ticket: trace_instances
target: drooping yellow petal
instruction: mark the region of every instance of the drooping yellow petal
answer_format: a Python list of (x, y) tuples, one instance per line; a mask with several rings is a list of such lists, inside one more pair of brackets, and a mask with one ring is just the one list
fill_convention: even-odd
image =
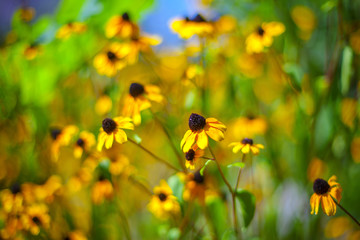
[(262, 24), (262, 27), (267, 35), (273, 36), (277, 36), (281, 34), (285, 31), (285, 27), (282, 23), (278, 22), (268, 22), (270, 23), (266, 23)]
[(183, 148), (183, 146), (185, 143), (187, 139), (190, 135), (192, 132), (191, 130), (188, 130), (185, 134), (182, 140), (181, 139), (180, 147)]
[(244, 144), (246, 145), (242, 148), (242, 152), (245, 154), (249, 153), (250, 149), (250, 145), (248, 144)]
[(252, 152), (254, 155), (258, 155), (259, 153), (259, 149), (258, 148), (254, 146), (250, 146), (250, 148)]
[(107, 136), (107, 133), (105, 132), (101, 129), (101, 131), (98, 137), (98, 141), (97, 150), (100, 151), (101, 151)]
[(208, 145), (208, 137), (203, 129), (202, 131), (201, 129), (200, 133), (197, 134), (197, 144), (200, 149), (205, 149)]
[(220, 141), (224, 140), (224, 133), (220, 130), (218, 128), (208, 127), (210, 128), (207, 127), (204, 129), (207, 135), (211, 138), (216, 141)]
[(329, 194), (328, 194), (324, 196), (321, 196), (321, 205), (323, 210), (328, 216), (332, 216), (335, 215), (336, 211), (336, 206), (333, 200)]
[(193, 132), (191, 132), (191, 133), (185, 142), (183, 148), (183, 152), (188, 152), (191, 148), (195, 142), (196, 138), (198, 134)]
[(119, 143), (121, 144), (127, 141), (127, 136), (125, 132), (123, 130), (119, 129), (118, 130), (115, 134), (115, 140)]
[(216, 119), (214, 118), (207, 118), (206, 121), (207, 125), (211, 127), (218, 128), (219, 130), (226, 131), (227, 127), (222, 123)]
[(315, 193), (311, 196), (310, 200), (311, 212), (311, 214), (315, 214), (313, 213), (317, 214), (318, 212), (318, 210), (320, 202), (320, 196), (319, 196)]
[(114, 134), (112, 133), (109, 135), (108, 135), (105, 141), (105, 145), (106, 149), (108, 149), (112, 147), (113, 142), (114, 138)]
[(234, 152), (232, 153), (236, 153), (240, 151), (238, 150), (240, 150), (246, 145), (242, 144), (244, 143), (238, 142), (238, 144), (234, 147), (232, 151)]

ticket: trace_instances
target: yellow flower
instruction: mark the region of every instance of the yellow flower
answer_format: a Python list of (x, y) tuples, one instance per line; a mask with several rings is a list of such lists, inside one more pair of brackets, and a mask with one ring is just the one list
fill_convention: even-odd
[(119, 43), (115, 42), (110, 45), (107, 51), (99, 53), (99, 54), (95, 56), (93, 63), (94, 66), (99, 74), (109, 76), (107, 77), (112, 77), (116, 75), (117, 71), (122, 69), (123, 68), (127, 65), (127, 61), (125, 58), (130, 52), (130, 48), (128, 44)]
[(263, 135), (267, 130), (267, 123), (265, 119), (261, 117), (257, 117), (250, 116), (246, 117), (241, 117), (237, 119), (236, 120), (233, 125), (232, 130), (233, 133), (236, 138), (253, 137), (257, 135)]
[(56, 35), (57, 38), (60, 39), (68, 39), (71, 35), (75, 33), (77, 34), (82, 33), (86, 31), (87, 27), (84, 23), (78, 22), (70, 22), (61, 27), (58, 31)]
[(192, 201), (196, 199), (198, 199), (201, 204), (205, 204), (206, 190), (205, 179), (203, 175), (201, 175), (199, 171), (198, 171), (194, 173), (190, 173), (187, 177), (187, 180), (185, 186), (183, 194), (183, 199), (186, 201)]
[(285, 27), (282, 23), (276, 22), (272, 22), (268, 23), (264, 23), (260, 26), (257, 29), (257, 30), (249, 35), (246, 40), (246, 51), (249, 53), (258, 53), (263, 52), (264, 48), (264, 47), (268, 47), (272, 45), (273, 41), (273, 37), (281, 34), (285, 31)]
[(68, 234), (64, 239), (75, 240), (87, 240), (87, 238), (81, 231), (77, 230), (75, 231), (73, 231), (69, 233)]
[(184, 85), (188, 85), (192, 82), (195, 83), (197, 77), (202, 76), (204, 72), (200, 65), (192, 64), (187, 67), (182, 77), (182, 82)]
[(24, 214), (21, 217), (21, 219), (25, 229), (31, 232), (32, 235), (38, 235), (40, 231), (40, 227), (47, 229), (50, 227), (50, 217), (48, 214), (48, 209), (46, 205), (44, 204), (36, 204), (38, 205), (34, 205), (27, 207)]
[(127, 117), (131, 117), (135, 125), (137, 126), (141, 124), (141, 116), (140, 112), (151, 107), (151, 101), (159, 102), (159, 103), (163, 101), (163, 97), (160, 93), (160, 88), (156, 86), (152, 85), (147, 85), (143, 86), (142, 84), (136, 83), (132, 83), (129, 89), (129, 93), (126, 97), (124, 101), (124, 105), (123, 109), (122, 114)]
[(185, 19), (175, 19), (171, 21), (170, 26), (173, 32), (178, 33), (179, 37), (186, 39), (190, 38), (195, 35), (197, 35), (201, 37), (204, 37), (210, 35), (214, 32), (214, 27), (213, 23), (207, 21), (199, 14), (197, 14), (193, 19), (189, 19), (187, 16)]
[(31, 60), (35, 58), (38, 55), (39, 51), (40, 50), (38, 45), (36, 44), (32, 44), (28, 46), (27, 46), (24, 51), (23, 53), (25, 57), (27, 60)]
[(327, 183), (325, 180), (319, 178), (314, 181), (314, 183), (313, 187), (314, 193), (311, 197), (310, 201), (311, 209), (311, 214), (317, 214), (318, 212), (320, 202), (323, 210), (328, 216), (332, 216), (335, 215), (336, 211), (336, 204), (333, 199), (334, 198), (340, 204), (342, 188), (336, 181), (338, 179), (333, 175), (329, 180)]
[(132, 170), (132, 168), (130, 164), (129, 159), (125, 156), (121, 154), (115, 158), (111, 158), (110, 160), (111, 160), (109, 168), (109, 172), (113, 175), (119, 175), (122, 173), (129, 175)]
[(201, 157), (204, 156), (204, 150), (199, 149), (197, 145), (195, 144), (185, 155), (186, 160), (185, 165), (186, 167), (193, 170), (193, 169), (201, 167), (201, 163), (204, 161), (201, 161)]
[(245, 53), (240, 55), (237, 59), (237, 66), (243, 75), (249, 78), (256, 78), (262, 76), (262, 75), (264, 71), (263, 62), (264, 62), (263, 57), (261, 54), (249, 54)]
[(297, 5), (291, 11), (291, 16), (293, 20), (297, 26), (301, 31), (299, 35), (302, 39), (306, 40), (310, 39), (312, 33), (316, 25), (316, 17), (313, 11), (309, 8), (305, 6)]
[(180, 206), (175, 196), (173, 196), (173, 193), (171, 189), (165, 180), (161, 180), (160, 182), (160, 186), (158, 186), (154, 187), (154, 194), (151, 199), (150, 202), (147, 207), (148, 207), (149, 211), (151, 212), (157, 217), (164, 220), (169, 218), (171, 215), (175, 216), (179, 214), (180, 212)]
[(31, 21), (34, 17), (36, 12), (34, 8), (30, 7), (24, 7), (19, 9), (20, 19), (25, 22), (27, 22)]
[(252, 139), (246, 138), (245, 138), (240, 142), (234, 142), (229, 144), (229, 147), (233, 147), (233, 153), (236, 153), (240, 151), (241, 150), (243, 154), (247, 154), (251, 151), (254, 155), (258, 155), (260, 150), (258, 149), (264, 149), (264, 146), (261, 144), (254, 144)]
[(162, 42), (162, 38), (156, 35), (141, 35), (143, 36), (133, 37), (129, 43), (128, 42), (130, 51), (128, 57), (127, 55), (127, 59), (130, 64), (134, 64), (138, 61), (139, 53), (150, 53), (151, 51), (151, 46), (155, 46), (160, 44)]
[(307, 176), (310, 181), (315, 181), (315, 179), (322, 177), (327, 168), (325, 162), (317, 158), (313, 158), (310, 162), (308, 166), (307, 172)]
[(218, 34), (228, 33), (234, 30), (236, 26), (236, 20), (233, 16), (227, 15), (223, 15), (225, 16), (222, 16), (216, 21), (214, 23), (215, 32)]
[(105, 32), (107, 38), (117, 37), (122, 38), (130, 38), (137, 37), (139, 34), (139, 28), (136, 24), (131, 21), (129, 16), (128, 13), (125, 13), (121, 16), (114, 16), (110, 19), (106, 25)]
[(1, 239), (23, 239), (17, 237), (18, 233), (21, 233), (21, 230), (23, 230), (23, 225), (20, 218), (20, 215), (8, 215), (6, 219), (4, 224), (5, 224), (0, 231), (1, 235), (0, 234)]
[(324, 230), (324, 235), (329, 239), (336, 239), (350, 230), (351, 230), (352, 227), (349, 218), (343, 216), (341, 217), (335, 217), (330, 219), (326, 225), (325, 229)]
[(52, 146), (51, 147), (52, 159), (53, 161), (57, 161), (59, 156), (59, 150), (61, 146), (65, 146), (68, 145), (73, 136), (78, 132), (78, 128), (77, 127), (73, 125), (70, 125), (63, 128), (64, 129), (53, 128), (51, 131), (51, 136), (53, 140)]
[(23, 195), (21, 191), (22, 190), (20, 185), (18, 184), (13, 184), (10, 189), (6, 189), (0, 192), (2, 210), (6, 213), (12, 213), (16, 214), (22, 211), (23, 209), (23, 199), (24, 199)]
[(82, 131), (74, 147), (74, 155), (76, 158), (80, 158), (81, 157), (84, 150), (87, 151), (91, 149), (91, 147), (95, 145), (96, 139), (95, 141), (95, 136), (91, 133), (86, 131)]
[(224, 133), (226, 130), (226, 126), (214, 118), (209, 118), (205, 119), (203, 116), (193, 113), (189, 116), (189, 128), (191, 129), (186, 132), (180, 144), (181, 148), (182, 148), (183, 152), (188, 152), (195, 143), (197, 143), (197, 146), (201, 149), (205, 149), (208, 145), (208, 136), (216, 141), (222, 141), (224, 138)]
[(127, 136), (125, 132), (121, 129), (128, 129), (133, 130), (134, 126), (131, 122), (131, 118), (117, 117), (113, 119), (109, 118), (105, 118), (102, 122), (102, 127), (100, 128), (100, 132), (98, 136), (98, 143), (97, 147), (98, 151), (101, 151), (104, 144), (105, 144), (106, 149), (108, 149), (112, 146), (114, 139), (119, 143), (121, 144), (127, 141)]
[(348, 98), (344, 98), (341, 103), (341, 119), (344, 124), (349, 127), (352, 128), (354, 127), (354, 119), (356, 118), (357, 112), (357, 108), (358, 104), (356, 99)]
[(109, 180), (100, 178), (94, 185), (92, 189), (92, 200), (94, 204), (99, 204), (103, 203), (105, 199), (111, 199), (113, 195), (113, 187), (110, 181)]
[(106, 95), (103, 95), (97, 99), (95, 106), (95, 111), (98, 115), (102, 116), (105, 115), (111, 111), (112, 107), (112, 101), (110, 97)]

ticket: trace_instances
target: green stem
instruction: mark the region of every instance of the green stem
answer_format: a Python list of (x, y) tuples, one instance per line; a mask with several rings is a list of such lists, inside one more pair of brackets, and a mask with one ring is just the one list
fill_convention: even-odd
[(334, 197), (330, 195), (337, 206), (345, 212), (359, 227), (360, 225), (360, 224), (358, 220), (351, 214), (341, 205), (337, 201)]

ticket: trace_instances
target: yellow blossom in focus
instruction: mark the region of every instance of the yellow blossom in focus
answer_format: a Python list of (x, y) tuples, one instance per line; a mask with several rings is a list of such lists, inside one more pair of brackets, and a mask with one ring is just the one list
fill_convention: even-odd
[(74, 155), (76, 158), (80, 158), (82, 155), (84, 150), (87, 151), (89, 151), (90, 150), (92, 146), (94, 146), (96, 142), (95, 137), (92, 133), (86, 131), (82, 131), (79, 136), (79, 137), (74, 146)]
[(105, 118), (102, 123), (102, 127), (100, 128), (100, 132), (98, 136), (98, 140), (97, 149), (99, 151), (101, 151), (104, 144), (105, 144), (106, 149), (109, 149), (112, 145), (115, 138), (115, 141), (121, 144), (127, 141), (127, 136), (124, 130), (121, 129), (128, 129), (133, 130), (134, 126), (131, 119), (130, 118), (118, 117), (117, 117), (113, 119), (109, 118)]
[(103, 203), (105, 199), (111, 199), (113, 196), (113, 187), (110, 181), (106, 179), (99, 179), (94, 185), (92, 189), (91, 197), (93, 203), (98, 205), (99, 204)]
[(259, 149), (264, 149), (264, 146), (261, 144), (254, 144), (252, 139), (246, 138), (245, 138), (240, 142), (234, 142), (229, 144), (229, 147), (233, 147), (233, 153), (236, 153), (240, 151), (240, 149), (243, 154), (247, 154), (251, 151), (254, 155), (258, 155), (260, 151)]
[(158, 218), (164, 220), (168, 219), (171, 216), (177, 216), (180, 212), (180, 206), (178, 202), (171, 189), (165, 180), (161, 180), (159, 186), (154, 187), (153, 192), (154, 190), (154, 194), (152, 197), (149, 204), (147, 206), (148, 210), (152, 213)]
[(360, 137), (356, 137), (352, 140), (351, 147), (351, 154), (354, 161), (354, 162), (359, 163), (360, 163)]
[(335, 215), (336, 211), (336, 205), (333, 199), (334, 198), (340, 204), (342, 190), (341, 186), (335, 181), (337, 180), (336, 176), (332, 176), (327, 182), (324, 180), (319, 178), (314, 181), (313, 189), (314, 191), (313, 195), (312, 195), (310, 200), (311, 210), (311, 214), (317, 214), (318, 212), (319, 207), (320, 203), (325, 214), (329, 216), (331, 216)]
[(123, 111), (122, 109), (122, 114), (127, 117), (131, 117), (135, 125), (137, 126), (141, 124), (141, 116), (140, 112), (151, 107), (151, 101), (157, 102), (159, 103), (163, 102), (163, 97), (160, 92), (160, 88), (154, 85), (144, 85), (137, 83), (131, 83), (129, 90), (129, 94), (125, 97)]
[(203, 116), (193, 113), (189, 116), (189, 128), (191, 129), (186, 132), (180, 144), (181, 148), (182, 148), (183, 152), (188, 152), (192, 147), (196, 143), (200, 149), (205, 149), (208, 145), (208, 136), (216, 141), (222, 141), (224, 138), (224, 133), (227, 129), (225, 125), (214, 118), (209, 118), (205, 119)]
[(247, 38), (245, 43), (246, 45), (246, 51), (249, 53), (259, 53), (264, 51), (264, 47), (269, 47), (272, 45), (273, 41), (273, 37), (277, 36), (281, 34), (285, 31), (285, 27), (282, 23), (278, 22), (271, 22), (267, 23), (264, 23), (260, 26), (257, 29), (257, 30), (250, 34)]
[(327, 168), (325, 162), (317, 158), (313, 158), (310, 162), (308, 166), (307, 173), (308, 180), (313, 182), (314, 181), (318, 178), (322, 178)]
[(291, 11), (291, 16), (293, 20), (297, 26), (301, 31), (299, 35), (303, 40), (307, 40), (310, 39), (312, 33), (316, 26), (316, 17), (313, 11), (309, 8), (305, 6), (298, 5), (294, 7), (293, 7)]
[(60, 39), (68, 39), (71, 35), (75, 34), (79, 34), (84, 32), (88, 29), (87, 28), (86, 24), (79, 22), (70, 22), (61, 27), (58, 31), (56, 35), (57, 38)]
[(197, 148), (199, 147), (195, 144), (189, 151), (185, 153), (186, 162), (185, 163), (186, 168), (188, 168), (192, 170), (196, 169), (197, 170), (203, 166), (204, 162), (204, 161), (200, 158), (204, 156), (204, 150)]
[(113, 16), (107, 23), (105, 29), (105, 34), (107, 38), (117, 37), (122, 38), (129, 38), (138, 37), (140, 31), (138, 26), (130, 20), (130, 17), (128, 13), (125, 13), (121, 16)]
[(106, 95), (101, 95), (97, 100), (95, 106), (95, 111), (98, 115), (102, 116), (105, 115), (111, 111), (112, 107), (112, 101), (110, 97)]
[(356, 99), (348, 98), (344, 98), (341, 103), (341, 119), (344, 124), (349, 127), (352, 128), (354, 127), (354, 120), (356, 116), (357, 112), (357, 101)]
[(128, 56), (130, 52), (130, 47), (128, 44), (115, 42), (110, 45), (106, 51), (102, 52), (95, 56), (93, 63), (94, 66), (99, 74), (109, 76), (107, 77), (112, 77), (116, 75), (116, 73), (127, 65), (127, 61), (126, 56)]
[(328, 238), (337, 238), (341, 236), (351, 229), (351, 223), (348, 217), (342, 216), (343, 217), (339, 217), (331, 218), (326, 225), (324, 232), (327, 239)]

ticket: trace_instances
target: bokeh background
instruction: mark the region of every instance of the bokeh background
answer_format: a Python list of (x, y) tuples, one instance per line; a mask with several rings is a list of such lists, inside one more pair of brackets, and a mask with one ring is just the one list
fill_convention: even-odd
[[(239, 167), (231, 164), (240, 161), (242, 155), (233, 153), (227, 145), (249, 137), (265, 146), (258, 156), (247, 156), (239, 185), (248, 194), (246, 199), (239, 199), (238, 208), (242, 238), (247, 239), (360, 239), (360, 229), (339, 208), (335, 216), (329, 217), (320, 210), (319, 215), (311, 215), (309, 201), (313, 191), (312, 186), (316, 178), (328, 179), (335, 174), (343, 189), (341, 204), (359, 220), (360, 216), (358, 185), (360, 177), (359, 85), (360, 71), (360, 1), (344, 0), (299, 1), (211, 0), (168, 1), (164, 0), (96, 0), (8, 1), (0, 1), (0, 136), (1, 238), (22, 239), (236, 239), (232, 227), (232, 211), (231, 198), (215, 164), (210, 163), (203, 169), (206, 183), (206, 202), (183, 200), (183, 193), (186, 189), (186, 173), (175, 172), (132, 143), (114, 144), (111, 149), (98, 152), (95, 143), (78, 158), (74, 154), (79, 132), (61, 144), (52, 137), (55, 129), (62, 130), (69, 126), (76, 126), (78, 132), (87, 131), (97, 137), (103, 118), (120, 116), (131, 83), (152, 84), (159, 87), (165, 100), (161, 103), (152, 103), (151, 109), (141, 111), (142, 123), (132, 131), (128, 131), (127, 136), (180, 169), (179, 157), (186, 162), (179, 144), (188, 127), (188, 119), (191, 113), (199, 113), (206, 117), (214, 117), (227, 126), (224, 142), (208, 140), (229, 182), (235, 185)], [(161, 37), (161, 43), (139, 51), (137, 60), (127, 64), (113, 76), (102, 75), (94, 65), (94, 57), (105, 51), (114, 40), (105, 37), (105, 29), (110, 17), (126, 13), (139, 25), (141, 32)], [(178, 217), (165, 220), (156, 218), (147, 208), (154, 186), (158, 186), (161, 179), (167, 180), (182, 209)], [(193, 17), (200, 13), (207, 21), (215, 23), (223, 16), (229, 16), (230, 20), (220, 27), (221, 31), (210, 36), (195, 36), (184, 40), (169, 26), (174, 18)], [(274, 43), (259, 53), (248, 53), (245, 39), (263, 23), (276, 21), (285, 25), (285, 31), (274, 39)], [(58, 30), (70, 22), (80, 22), (86, 25), (86, 30), (63, 39), (57, 37)], [(7, 209), (17, 209), (22, 213), (22, 207), (38, 213), (41, 225), (32, 216), (33, 225), (27, 226), (20, 215), (12, 216)], [(23, 17), (20, 9), (30, 9), (29, 17)], [(102, 185), (104, 178), (111, 185), (110, 190)], [(58, 159), (54, 162), (54, 149), (58, 150)], [(212, 157), (207, 149), (204, 156)], [(111, 170), (116, 163), (119, 170)], [(20, 191), (21, 201), (16, 197)]]

